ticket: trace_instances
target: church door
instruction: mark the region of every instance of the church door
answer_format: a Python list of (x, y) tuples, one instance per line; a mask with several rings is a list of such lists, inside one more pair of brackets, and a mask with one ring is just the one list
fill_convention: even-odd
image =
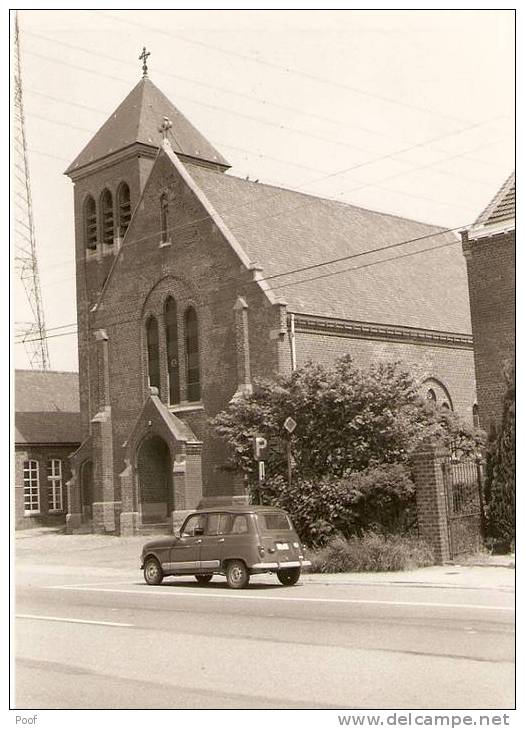
[(172, 461), (169, 449), (165, 441), (157, 435), (144, 438), (139, 448), (137, 462), (138, 486), (141, 517), (142, 524), (158, 524), (165, 523), (170, 515), (173, 508), (172, 501)]

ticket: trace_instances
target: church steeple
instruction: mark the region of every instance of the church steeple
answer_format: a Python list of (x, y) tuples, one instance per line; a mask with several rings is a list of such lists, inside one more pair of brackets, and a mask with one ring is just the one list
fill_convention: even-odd
[(65, 174), (75, 179), (90, 172), (97, 162), (106, 161), (114, 155), (136, 151), (140, 152), (147, 156), (153, 157), (160, 145), (161, 139), (158, 131), (159, 121), (167, 116), (173, 124), (167, 135), (174, 152), (184, 161), (191, 161), (224, 171), (230, 167), (229, 163), (152, 82), (147, 75), (146, 59), (149, 55), (144, 48), (140, 58), (143, 62), (143, 77), (66, 170)]

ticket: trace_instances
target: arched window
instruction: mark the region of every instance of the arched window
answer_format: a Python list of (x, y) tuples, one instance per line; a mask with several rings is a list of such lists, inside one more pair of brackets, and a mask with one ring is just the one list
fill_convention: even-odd
[(472, 409), (473, 423), (473, 424), (475, 428), (479, 428), (480, 426), (479, 412), (478, 405), (474, 404)]
[(187, 400), (191, 402), (200, 400), (201, 393), (200, 380), (199, 353), (197, 314), (191, 306), (185, 313), (185, 334), (186, 368)]
[(102, 240), (105, 245), (112, 245), (114, 240), (114, 229), (113, 206), (113, 200), (111, 192), (109, 190), (105, 189), (102, 194), (101, 199), (102, 234)]
[(122, 182), (118, 189), (117, 198), (118, 220), (118, 230), (120, 238), (123, 238), (129, 226), (131, 215), (131, 209), (130, 192), (129, 187), (126, 182)]
[(169, 243), (168, 228), (168, 206), (169, 208), (168, 197), (165, 192), (161, 194), (160, 201), (161, 223), (161, 245)]
[(441, 408), (445, 410), (449, 410), (451, 409), (449, 404), (447, 401), (443, 401), (441, 405)]
[(84, 206), (84, 229), (85, 245), (88, 250), (96, 250), (97, 246), (97, 225), (96, 204), (94, 198), (90, 196), (86, 199)]
[(168, 382), (169, 404), (180, 403), (180, 387), (178, 353), (177, 309), (174, 298), (169, 297), (166, 302), (165, 307), (165, 327)]
[(150, 387), (155, 387), (160, 393), (160, 374), (159, 351), (159, 342), (158, 325), (157, 321), (154, 317), (150, 317), (146, 324), (147, 353), (148, 355), (148, 369), (149, 383)]

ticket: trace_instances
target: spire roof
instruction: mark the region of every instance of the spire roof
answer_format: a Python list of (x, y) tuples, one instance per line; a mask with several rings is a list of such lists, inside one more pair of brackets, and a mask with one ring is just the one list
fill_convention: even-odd
[(162, 137), (159, 131), (159, 125), (166, 116), (173, 124), (166, 135), (176, 154), (203, 161), (225, 168), (230, 166), (228, 162), (185, 117), (147, 76), (142, 78), (70, 165), (64, 174), (70, 174), (85, 166), (135, 143), (140, 143), (156, 148), (160, 146)]

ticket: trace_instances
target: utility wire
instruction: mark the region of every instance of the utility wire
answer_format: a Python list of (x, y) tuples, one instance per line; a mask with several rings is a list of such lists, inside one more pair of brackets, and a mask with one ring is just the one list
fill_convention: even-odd
[(239, 52), (222, 48), (196, 39), (190, 39), (179, 33), (159, 28), (152, 27), (138, 22), (129, 20), (100, 11), (87, 10), (89, 12), (104, 16), (118, 22), (141, 28), (142, 31), (147, 30), (167, 36), (195, 46), (202, 47), (230, 56), (235, 57), (291, 74), (325, 85), (330, 85), (339, 89), (345, 89), (362, 96), (413, 110), (418, 112), (437, 116), (457, 122), (463, 123), (467, 120), (432, 109), (375, 93), (351, 85), (282, 65), (278, 63)]
[[(297, 211), (311, 204), (313, 200), (331, 200), (342, 204), (346, 204), (350, 205), (350, 203), (343, 203), (333, 198), (319, 198), (303, 193), (307, 200), (305, 202), (295, 206), (289, 206), (266, 215), (257, 217), (244, 223), (250, 225)], [(192, 227), (198, 223), (213, 219), (207, 214), (180, 225), (172, 226), (165, 232), (175, 233)], [(144, 241), (153, 239), (162, 233), (160, 228), (142, 237), (135, 238), (126, 243), (126, 247), (140, 243)], [(225, 214), (237, 211), (247, 205), (252, 205), (251, 200), (242, 205), (224, 209), (220, 211), (220, 215), (224, 219)], [(378, 186), (374, 183), (365, 183), (361, 185), (339, 193), (340, 196), (371, 186)], [(382, 182), (402, 176), (416, 170), (406, 170), (378, 181)], [(75, 274), (74, 275), (56, 280), (50, 283), (56, 284), (75, 279)], [(281, 194), (282, 190), (280, 187), (277, 193), (270, 194), (264, 198), (265, 202)], [(431, 167), (437, 163), (431, 163), (427, 165), (423, 165), (420, 169)], [(486, 145), (474, 149), (478, 149), (496, 144), (498, 142), (492, 142)], [(64, 261), (46, 268), (63, 266)], [(119, 254), (117, 253), (114, 264), (115, 265)], [(459, 155), (453, 155), (453, 159), (463, 153)]]
[[(230, 288), (235, 283), (246, 286), (297, 273), (313, 270), (322, 266), (331, 265), (366, 255), (393, 249), (405, 245), (452, 232), (468, 227), (468, 225), (452, 228), (423, 236), (398, 242), (390, 245), (337, 258), (265, 277), (248, 281), (231, 281), (225, 288)], [(375, 261), (344, 269), (325, 273), (315, 276), (270, 287), (266, 290), (275, 290), (294, 286), (352, 271), (359, 270), (384, 263), (425, 253), (459, 244), (461, 241), (454, 240), (438, 245)], [(139, 321), (140, 317), (135, 317), (130, 319), (118, 320), (104, 324), (106, 327)], [(227, 298), (215, 300), (206, 306), (216, 306), (231, 299), (231, 295)], [(75, 323), (49, 329), (53, 330), (77, 325)], [(136, 310), (130, 310), (122, 313), (132, 313)], [(63, 334), (65, 336), (76, 332), (68, 332)], [(59, 334), (54, 336), (63, 336)]]
[[(363, 152), (367, 154), (373, 151), (362, 147), (308, 132), (240, 112), (186, 97), (180, 96), (179, 98), (205, 107), (215, 111), (223, 112), (265, 125), (284, 130), (334, 145), (343, 146)], [(447, 138), (508, 117), (505, 115), (499, 115), (489, 119), (474, 123), (460, 129), (441, 134), (435, 137), (384, 155), (363, 162), (358, 166), (364, 166), (383, 159), (392, 158), (409, 151), (431, 144), (435, 141)], [(25, 52), (62, 65), (70, 66), (98, 76), (102, 76), (127, 83), (128, 81), (114, 76), (48, 56), (44, 56), (33, 51)], [(68, 123), (57, 119), (53, 119), (40, 116), (39, 118), (48, 122), (66, 126), (73, 126)], [(93, 130), (78, 126), (73, 128), (95, 134)], [(412, 164), (404, 160), (399, 160), (405, 164)], [(341, 174), (341, 171), (332, 174)]]
[[(345, 127), (351, 129), (357, 129), (365, 133), (390, 139), (391, 135), (386, 132), (381, 132), (362, 126), (353, 124), (299, 108), (282, 104), (268, 99), (259, 98), (252, 95), (201, 81), (194, 78), (155, 68), (155, 73), (168, 77), (188, 82), (214, 91), (218, 91), (261, 104), (266, 107), (270, 106), (279, 109), (322, 121), (330, 123), (339, 127)], [(45, 36), (41, 34), (26, 30), (24, 34), (44, 40), (50, 43), (86, 53), (93, 57), (93, 50)], [(108, 54), (97, 52), (98, 57), (113, 61), (136, 69), (136, 64)], [(80, 104), (73, 104), (94, 111), (102, 111), (91, 107)]]

